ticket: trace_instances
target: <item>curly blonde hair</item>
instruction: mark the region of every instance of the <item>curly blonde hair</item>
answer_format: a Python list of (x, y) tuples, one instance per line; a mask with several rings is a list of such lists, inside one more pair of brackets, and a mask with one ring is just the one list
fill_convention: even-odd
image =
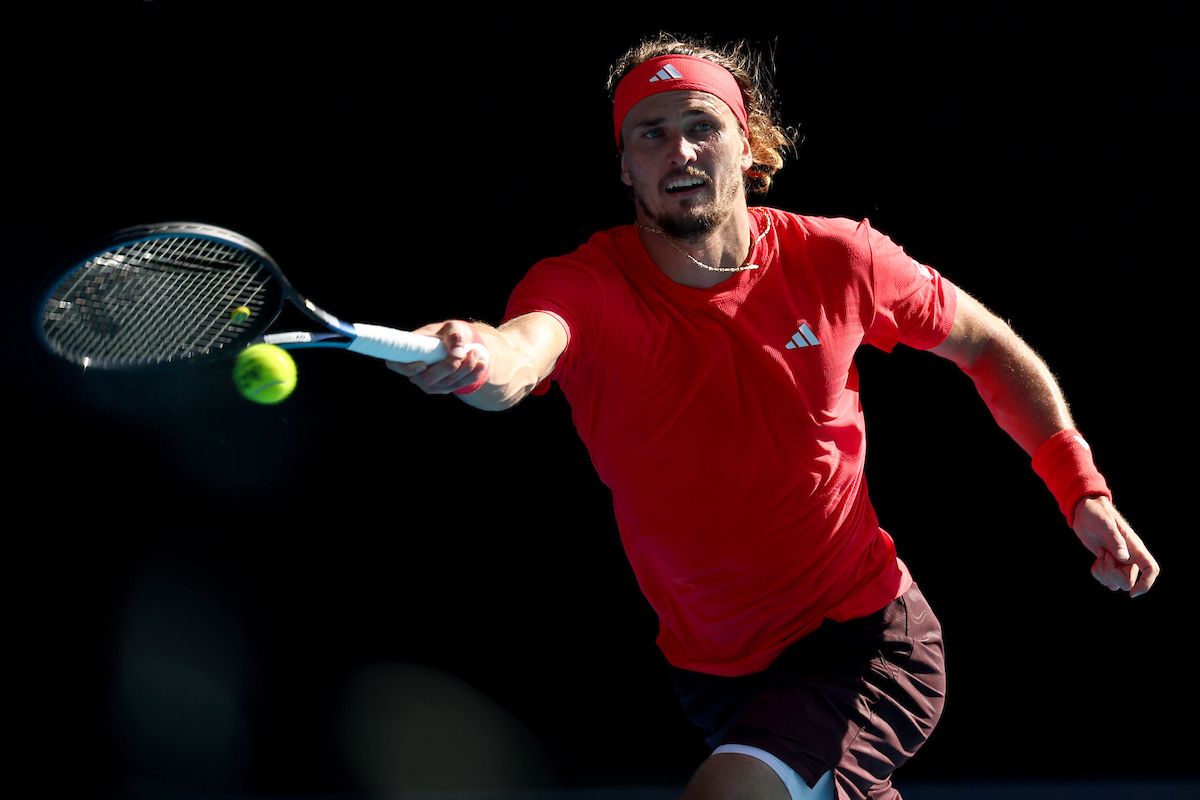
[(796, 145), (796, 132), (785, 128), (776, 120), (775, 97), (769, 73), (763, 66), (762, 58), (743, 41), (737, 41), (725, 47), (718, 47), (705, 40), (691, 39), (664, 32), (635, 44), (611, 66), (606, 87), (611, 100), (622, 78), (638, 64), (655, 57), (665, 55), (687, 55), (708, 59), (727, 69), (737, 79), (747, 111), (747, 124), (752, 155), (754, 163), (745, 175), (747, 192), (764, 193), (769, 189), (774, 175), (783, 167), (785, 153)]

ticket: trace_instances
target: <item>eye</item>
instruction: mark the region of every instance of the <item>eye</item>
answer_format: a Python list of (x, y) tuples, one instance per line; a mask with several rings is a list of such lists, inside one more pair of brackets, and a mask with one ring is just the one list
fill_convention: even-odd
[(661, 129), (657, 128), (649, 128), (642, 134), (642, 138), (649, 139), (656, 139), (661, 137), (662, 133)]

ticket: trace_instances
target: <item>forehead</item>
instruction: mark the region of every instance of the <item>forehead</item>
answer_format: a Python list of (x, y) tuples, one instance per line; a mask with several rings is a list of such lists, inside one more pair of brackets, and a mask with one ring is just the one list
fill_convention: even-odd
[(737, 121), (732, 111), (724, 101), (709, 93), (693, 90), (663, 92), (646, 97), (633, 106), (626, 116), (622, 126), (623, 131), (648, 120), (677, 117), (689, 112), (697, 111), (732, 120), (736, 126)]

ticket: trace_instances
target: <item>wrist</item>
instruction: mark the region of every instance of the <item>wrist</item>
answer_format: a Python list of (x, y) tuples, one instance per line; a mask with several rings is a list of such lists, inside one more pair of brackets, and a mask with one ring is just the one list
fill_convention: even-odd
[(1077, 430), (1067, 429), (1056, 433), (1045, 441), (1035, 450), (1032, 460), (1033, 469), (1041, 477), (1056, 500), (1069, 525), (1073, 525), (1076, 508), (1087, 497), (1105, 496), (1111, 500), (1112, 494), (1103, 476), (1095, 466), (1090, 446)]

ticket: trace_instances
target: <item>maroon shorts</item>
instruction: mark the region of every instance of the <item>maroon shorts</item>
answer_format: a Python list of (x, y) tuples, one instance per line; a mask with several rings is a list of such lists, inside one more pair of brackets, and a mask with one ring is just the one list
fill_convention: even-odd
[(905, 594), (875, 614), (846, 622), (826, 621), (819, 629), (788, 648), (766, 671), (730, 679), (671, 667), (671, 674), (686, 714), (704, 735), (708, 745), (741, 744), (764, 749), (792, 767), (811, 787), (824, 772), (834, 770), (839, 799), (895, 800), (901, 796), (891, 785), (891, 773), (926, 741), (940, 717), (946, 692), (941, 625), (915, 583)]

